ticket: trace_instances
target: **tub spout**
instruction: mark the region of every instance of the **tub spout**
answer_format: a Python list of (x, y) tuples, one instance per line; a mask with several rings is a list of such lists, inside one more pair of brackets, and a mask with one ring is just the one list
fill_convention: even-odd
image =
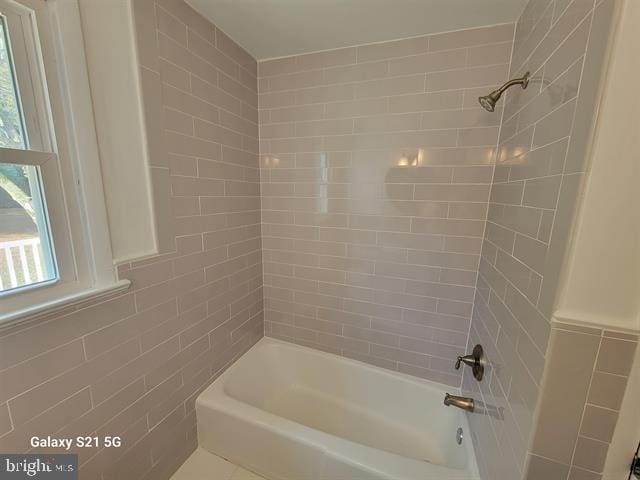
[(446, 393), (444, 401), (444, 406), (454, 406), (461, 409), (470, 412), (474, 412), (475, 402), (473, 398), (457, 396), (451, 395)]

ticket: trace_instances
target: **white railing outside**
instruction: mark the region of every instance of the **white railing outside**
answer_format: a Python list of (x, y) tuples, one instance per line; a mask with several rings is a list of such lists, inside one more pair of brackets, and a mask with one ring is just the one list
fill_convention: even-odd
[(40, 239), (39, 237), (4, 242), (0, 242), (0, 291), (42, 281), (45, 280), (40, 253)]

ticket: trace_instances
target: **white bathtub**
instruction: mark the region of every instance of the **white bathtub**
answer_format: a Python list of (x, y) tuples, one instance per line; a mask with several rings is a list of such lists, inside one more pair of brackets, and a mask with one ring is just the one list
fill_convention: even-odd
[[(453, 389), (337, 356), (265, 337), (261, 340), (201, 394), (196, 400), (199, 446), (272, 480), (467, 480), (479, 478), (465, 415), (460, 410), (442, 405), (445, 391), (456, 393)], [(465, 434), (461, 446), (456, 443), (456, 430), (461, 426)]]

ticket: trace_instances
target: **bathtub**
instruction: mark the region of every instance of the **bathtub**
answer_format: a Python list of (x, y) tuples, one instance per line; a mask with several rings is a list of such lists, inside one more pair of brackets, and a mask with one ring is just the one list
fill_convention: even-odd
[[(442, 405), (445, 391), (455, 393), (454, 389), (345, 358), (265, 337), (254, 346), (201, 394), (196, 401), (199, 447), (273, 480), (474, 480), (479, 478), (465, 415), (462, 411)], [(464, 431), (462, 445), (457, 443), (456, 434), (459, 427)]]

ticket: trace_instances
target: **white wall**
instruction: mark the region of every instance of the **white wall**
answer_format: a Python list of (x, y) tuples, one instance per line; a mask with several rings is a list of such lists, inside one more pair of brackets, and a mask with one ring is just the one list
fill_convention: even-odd
[(640, 216), (637, 209), (640, 204), (640, 160), (638, 156), (640, 149), (640, 93), (637, 88), (640, 75), (640, 63), (637, 56), (640, 43), (640, 1), (626, 0), (615, 42), (592, 148), (592, 161), (577, 225), (563, 291), (555, 317), (567, 320), (596, 323), (601, 325), (633, 330), (640, 329), (639, 305), (640, 295)]

